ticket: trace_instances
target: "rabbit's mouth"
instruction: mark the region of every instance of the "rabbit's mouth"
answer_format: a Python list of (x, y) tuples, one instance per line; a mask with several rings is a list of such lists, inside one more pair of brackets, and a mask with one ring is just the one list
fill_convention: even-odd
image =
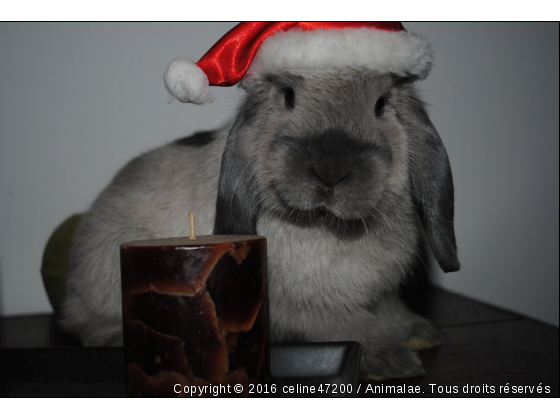
[(313, 170), (303, 171), (306, 176), (301, 173), (289, 182), (279, 182), (271, 181), (275, 199), (272, 207), (284, 214), (288, 214), (298, 219), (315, 220), (322, 223), (326, 221), (336, 223), (344, 221), (360, 220), (372, 216), (375, 212), (383, 193), (383, 182), (365, 182), (361, 177), (351, 173), (335, 185), (326, 183), (313, 175)]
[(273, 212), (275, 217), (279, 218), (285, 222), (303, 229), (319, 227), (326, 230), (342, 239), (349, 240), (357, 239), (368, 234), (369, 230), (375, 228), (376, 224), (376, 220), (375, 216), (369, 216), (362, 218), (340, 218), (323, 205), (310, 210), (305, 210), (293, 208), (276, 208)]
[(313, 202), (309, 201), (309, 205), (301, 205), (301, 202), (293, 205), (288, 202), (281, 200), (285, 206), (276, 207), (280, 213), (287, 215), (288, 219), (299, 219), (313, 221), (313, 220), (323, 224), (325, 223), (329, 224), (333, 223), (338, 224), (344, 222), (351, 222), (354, 220), (360, 220), (370, 218), (375, 212), (375, 205), (372, 201), (364, 200), (362, 202), (354, 203), (350, 206), (345, 206), (335, 202), (325, 202), (325, 200), (318, 200)]

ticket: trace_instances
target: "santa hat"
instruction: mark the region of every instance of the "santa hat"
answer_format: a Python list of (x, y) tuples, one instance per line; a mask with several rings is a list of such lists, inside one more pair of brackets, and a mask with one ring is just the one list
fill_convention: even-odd
[(243, 22), (233, 28), (225, 35), (196, 63), (186, 58), (179, 58), (170, 63), (164, 76), (164, 82), (169, 92), (180, 101), (201, 104), (212, 101), (209, 86), (233, 86), (244, 77), (259, 74), (272, 73), (293, 69), (322, 69), (338, 67), (364, 67), (405, 76), (426, 77), (432, 65), (432, 51), (429, 43), (423, 36), (407, 32), (400, 22)]

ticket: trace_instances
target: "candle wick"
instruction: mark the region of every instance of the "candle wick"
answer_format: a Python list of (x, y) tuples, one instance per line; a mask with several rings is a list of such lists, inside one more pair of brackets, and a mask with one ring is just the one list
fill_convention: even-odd
[(189, 212), (190, 231), (189, 239), (193, 240), (196, 239), (195, 232), (195, 223), (194, 214), (193, 212)]

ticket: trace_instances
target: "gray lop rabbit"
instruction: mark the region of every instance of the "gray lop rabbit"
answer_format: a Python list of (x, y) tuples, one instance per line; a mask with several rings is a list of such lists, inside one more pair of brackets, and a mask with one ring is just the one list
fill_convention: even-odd
[[(362, 372), (379, 377), (411, 377), (424, 373), (415, 351), (439, 344), (437, 333), (429, 322), (407, 310), (398, 297), (399, 287), (419, 263), (426, 242), (445, 273), (459, 269), (453, 223), (454, 208), (453, 185), (447, 153), (412, 84), (430, 71), (432, 53), (427, 40), (394, 24), (350, 22), (346, 28), (315, 22), (250, 23), (240, 24), (218, 42), (252, 43), (250, 49), (244, 44), (235, 51), (250, 50), (252, 55), (241, 72), (237, 61), (217, 71), (210, 67), (229, 58), (211, 56), (229, 50), (215, 47), (196, 64), (186, 59), (175, 60), (166, 71), (165, 82), (170, 92), (182, 102), (204, 103), (210, 100), (208, 86), (239, 83), (246, 93), (234, 121), (221, 130), (195, 134), (141, 155), (124, 167), (95, 201), (80, 223), (73, 248), (63, 322), (68, 330), (79, 334), (85, 345), (117, 345), (123, 342), (118, 245), (129, 240), (185, 235), (189, 210), (197, 213), (197, 234), (257, 234), (267, 237), (271, 336), (273, 342), (300, 341), (359, 341), (362, 345)], [(243, 34), (253, 28), (256, 32), (248, 40), (239, 35), (241, 26)], [(222, 76), (233, 67), (238, 75)]]

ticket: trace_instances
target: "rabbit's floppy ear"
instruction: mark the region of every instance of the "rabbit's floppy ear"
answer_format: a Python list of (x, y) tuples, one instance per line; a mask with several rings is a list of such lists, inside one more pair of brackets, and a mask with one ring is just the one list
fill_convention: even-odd
[(216, 216), (214, 228), (214, 234), (243, 234), (252, 235), (256, 234), (256, 224), (259, 205), (259, 197), (255, 173), (255, 163), (247, 153), (246, 143), (247, 137), (251, 135), (251, 131), (246, 124), (246, 117), (241, 113), (231, 130), (227, 140), (222, 159), (216, 208)]
[(454, 188), (450, 165), (447, 153), (439, 135), (429, 118), (422, 102), (412, 94), (407, 99), (408, 108), (401, 117), (410, 138), (412, 148), (411, 153), (410, 180), (414, 202), (419, 212), (428, 242), (436, 259), (444, 272), (451, 272), (459, 270), (460, 266), (457, 254), (457, 249), (454, 228)]

